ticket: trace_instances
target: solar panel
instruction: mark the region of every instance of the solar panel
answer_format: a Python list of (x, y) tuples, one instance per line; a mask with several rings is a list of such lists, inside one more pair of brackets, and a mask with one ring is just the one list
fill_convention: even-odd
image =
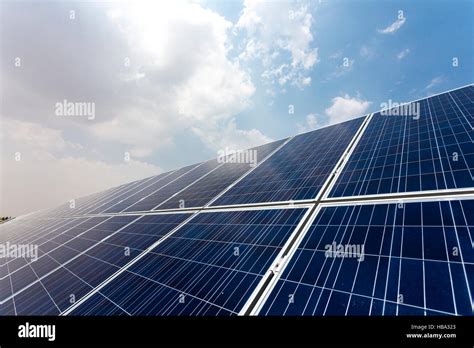
[(307, 210), (303, 209), (268, 210), (236, 211), (206, 213), (201, 213), (184, 225), (140, 260), (127, 269), (112, 281), (99, 290), (100, 292), (87, 300), (74, 310), (72, 314), (106, 315), (123, 311), (127, 314), (138, 315), (228, 315), (237, 314), (276, 256)]
[[(147, 248), (188, 218), (191, 214), (162, 214), (164, 215), (132, 216), (117, 216), (110, 218), (100, 218), (84, 219), (80, 229), (75, 227), (64, 232), (57, 237), (39, 245), (41, 254), (36, 261), (29, 262), (25, 259), (20, 268), (13, 269), (8, 266), (8, 273), (2, 281), (5, 288), (10, 287), (10, 291), (2, 292), (2, 302), (12, 299), (15, 307), (15, 314), (29, 314), (28, 309), (37, 307), (42, 309), (35, 309), (36, 314), (58, 314), (69, 307), (74, 301), (79, 300), (108, 277), (132, 260)], [(45, 298), (49, 299), (45, 304)]]
[(13, 302), (12, 300), (9, 300), (2, 304), (0, 304), (0, 316), (11, 316), (15, 315), (15, 312)]
[(168, 200), (159, 205), (156, 209), (172, 209), (188, 207), (197, 207), (206, 205), (213, 198), (218, 194), (243, 175), (253, 169), (258, 162), (263, 160), (270, 154), (285, 142), (285, 139), (247, 150), (252, 153), (249, 157), (253, 155), (257, 163), (246, 162), (245, 158), (240, 162), (236, 160), (231, 162), (231, 154), (228, 159), (229, 161), (224, 163), (218, 168), (196, 182), (186, 189), (173, 196)]
[(374, 114), (250, 149), (246, 153), (258, 155), (256, 166), (250, 161), (231, 161), (229, 155), (167, 172), (76, 199), (73, 208), (69, 202), (58, 207), (26, 215), (0, 225), (0, 245), (37, 246), (37, 257), (0, 257), (0, 315), (355, 315), (472, 315), (474, 287), (474, 223), (473, 146), (474, 86), (465, 87), (408, 104), (407, 108), (419, 105), (419, 117)]
[(177, 170), (173, 172), (169, 175), (165, 177), (160, 180), (154, 182), (131, 195), (129, 195), (121, 200), (107, 205), (106, 209), (102, 209), (101, 213), (102, 212), (107, 213), (113, 213), (120, 212), (137, 203), (155, 194), (162, 188), (168, 185), (186, 174), (191, 171), (195, 169), (198, 164), (193, 165), (184, 167)]
[(127, 212), (152, 210), (166, 200), (173, 196), (173, 195), (217, 168), (221, 165), (217, 160), (212, 160), (198, 164), (193, 169), (179, 177), (175, 180), (164, 186), (155, 192), (154, 192), (125, 209), (123, 211)]
[[(115, 188), (110, 189), (103, 192), (76, 199), (73, 206), (70, 201), (62, 206), (61, 209), (43, 216), (52, 217), (57, 217), (77, 215), (82, 215), (88, 213), (95, 207), (107, 204), (117, 197), (123, 197), (144, 186), (150, 181), (155, 179), (157, 177), (150, 177), (121, 185)], [(158, 176), (164, 175), (163, 173)]]
[(474, 200), (444, 201), (339, 206), (322, 208), (289, 262), (261, 310), (259, 315), (472, 315), (474, 287), (474, 253), (473, 249), (474, 225)]
[(474, 86), (467, 87), (412, 103), (421, 105), (419, 116), (385, 116), (380, 113), (375, 114), (368, 127), (350, 158), (329, 196), (335, 197), (450, 189), (472, 187), (474, 178), (474, 125), (473, 121), (474, 109)]
[[(32, 228), (29, 224), (23, 225), (6, 234), (2, 241), (5, 243), (7, 242), (13, 245), (31, 245), (38, 246), (38, 253), (37, 258), (41, 259), (44, 253), (52, 249), (57, 241), (62, 240), (66, 241), (73, 238), (65, 233), (69, 232), (77, 234), (95, 226), (107, 219), (102, 217), (92, 219), (84, 218), (55, 220), (52, 224), (42, 223), (42, 228)], [(1, 267), (2, 271), (8, 268), (7, 274), (19, 268), (26, 268), (28, 263), (24, 258), (3, 258)]]
[(174, 179), (178, 173), (184, 173), (189, 170), (190, 170), (195, 166), (189, 166), (176, 171), (164, 173), (146, 180), (140, 185), (136, 186), (131, 189), (124, 192), (120, 195), (118, 195), (113, 198), (99, 204), (94, 205), (86, 211), (89, 214), (95, 214), (113, 212), (117, 212), (119, 207), (125, 204), (133, 204), (130, 202), (135, 202), (142, 197), (143, 192), (152, 192), (156, 189), (165, 185)]
[(364, 118), (357, 119), (296, 136), (269, 159), (263, 163), (213, 203), (212, 206), (223, 205), (310, 199), (314, 199), (322, 186), (334, 169), (337, 162), (344, 152), (364, 120)]
[(122, 201), (151, 186), (161, 182), (173, 174), (172, 172), (167, 172), (153, 177), (149, 177), (142, 180), (137, 181), (132, 185), (122, 186), (120, 189), (109, 195), (104, 196), (92, 201), (78, 209), (77, 208), (73, 209), (72, 213), (76, 215), (87, 214), (95, 214), (102, 213), (106, 209), (113, 206), (117, 203), (122, 202)]
[[(16, 240), (12, 238), (10, 243), (18, 245), (29, 245), (37, 247), (37, 255), (32, 255), (28, 259), (23, 257), (9, 258), (3, 266), (8, 270), (7, 275), (0, 280), (4, 284), (9, 284), (10, 291), (2, 292), (2, 296), (5, 297), (17, 292), (37, 281), (51, 271), (58, 267), (58, 263), (66, 262), (91, 245), (84, 243), (77, 245), (81, 235), (93, 228), (99, 229), (111, 233), (137, 217), (101, 217), (99, 218), (81, 218), (68, 221), (57, 229), (51, 230), (44, 230), (28, 239), (20, 238)], [(75, 246), (79, 250), (71, 249)]]
[[(62, 217), (74, 215), (78, 214), (79, 208), (83, 208), (96, 202), (105, 197), (111, 196), (118, 193), (126, 185), (122, 185), (105, 191), (93, 194), (75, 199), (73, 207), (70, 202), (65, 203), (57, 207), (34, 213), (27, 218), (49, 218)], [(128, 185), (133, 185), (136, 183), (131, 183)]]

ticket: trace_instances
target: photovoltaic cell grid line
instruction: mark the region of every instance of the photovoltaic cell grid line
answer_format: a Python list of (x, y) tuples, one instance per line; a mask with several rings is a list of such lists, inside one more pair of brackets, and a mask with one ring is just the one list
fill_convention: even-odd
[[(135, 193), (114, 204), (108, 205), (105, 210), (102, 211), (105, 213), (115, 213), (123, 211), (135, 204), (139, 204), (142, 200), (148, 199), (159, 192), (160, 189), (169, 185), (179, 178), (194, 170), (198, 164), (193, 165), (184, 167), (179, 169), (175, 171), (171, 174), (156, 182), (144, 188), (140, 191)], [(138, 207), (134, 210), (140, 210)]]
[[(10, 223), (2, 225), (0, 236), (0, 242), (4, 243), (6, 242), (17, 243), (24, 240), (29, 240), (30, 236), (33, 235), (39, 231), (54, 227), (61, 224), (65, 221), (69, 221), (66, 219), (21, 219), (19, 220), (15, 220)], [(0, 264), (4, 262), (4, 260), (0, 260)]]
[[(64, 203), (58, 207), (48, 209), (34, 213), (28, 216), (27, 219), (50, 218), (64, 217), (69, 216), (76, 213), (78, 208), (82, 208), (99, 200), (104, 197), (110, 196), (119, 191), (126, 185), (121, 185), (123, 186), (115, 187), (110, 189), (86, 196), (75, 199), (75, 205), (77, 209), (72, 212), (71, 206), (71, 202)], [(135, 183), (129, 183), (130, 186)], [(16, 220), (13, 221), (16, 222)]]
[[(74, 296), (74, 301), (78, 301), (137, 256), (147, 248), (185, 220), (190, 214), (165, 214), (145, 216), (122, 228), (138, 216), (121, 217), (117, 216), (107, 221), (112, 225), (109, 230), (96, 228), (87, 232), (76, 239), (76, 243), (67, 245), (62, 250), (66, 258), (58, 259), (50, 254), (46, 255), (47, 259), (40, 264), (33, 262), (30, 266), (37, 279), (54, 267), (56, 270), (33, 284), (29, 288), (17, 293), (21, 286), (14, 286), (15, 296), (0, 306), (0, 314), (7, 315), (28, 315), (32, 314), (47, 315), (55, 315), (59, 314), (71, 306), (71, 296)], [(12, 274), (12, 284), (16, 284), (16, 280)], [(36, 278), (30, 278), (25, 282), (27, 283)], [(18, 275), (24, 277), (24, 271)], [(86, 250), (91, 244), (93, 247)], [(87, 250), (81, 255), (78, 253)], [(106, 236), (111, 236), (103, 241)]]
[(175, 194), (203, 176), (214, 170), (221, 165), (217, 160), (211, 160), (197, 165), (189, 171), (177, 178), (173, 181), (147, 196), (124, 209), (122, 211), (126, 212), (145, 211), (151, 210)]
[[(100, 218), (81, 218), (61, 219), (54, 224), (46, 228), (30, 228), (28, 224), (20, 229), (15, 229), (8, 237), (8, 242), (12, 245), (30, 245), (38, 248), (37, 262), (47, 253), (56, 249), (60, 249), (57, 245), (63, 242), (65, 243), (91, 228), (108, 219), (105, 216)], [(22, 269), (30, 267), (27, 259), (15, 257), (9, 258), (6, 257), (0, 269), (3, 276), (0, 280), (2, 280), (13, 273)]]
[(99, 213), (111, 206), (113, 206), (117, 201), (119, 202), (126, 199), (130, 196), (144, 189), (157, 182), (161, 182), (163, 179), (168, 177), (173, 172), (167, 172), (152, 177), (148, 177), (134, 182), (133, 185), (129, 185), (123, 186), (118, 191), (111, 195), (105, 197), (101, 197), (101, 199), (90, 203), (89, 205), (80, 209), (76, 209), (74, 213), (77, 215), (82, 214), (86, 214)]
[(234, 211), (207, 213), (201, 213), (188, 222), (141, 259), (87, 300), (72, 311), (71, 315), (102, 315), (119, 314), (142, 315), (236, 315), (240, 310), (305, 213), (307, 209), (273, 209), (269, 210)]
[(53, 213), (48, 213), (42, 216), (49, 217), (53, 216), (58, 217), (63, 217), (77, 215), (82, 215), (86, 214), (95, 207), (103, 205), (117, 197), (123, 197), (138, 187), (142, 187), (148, 183), (149, 181), (154, 179), (154, 177), (149, 177), (144, 179), (138, 180), (128, 183), (119, 186), (99, 193), (80, 198), (74, 200), (74, 205), (72, 208), (69, 202), (63, 205), (61, 209)]
[[(156, 209), (174, 209), (182, 207), (197, 207), (204, 206), (209, 202), (217, 195), (247, 172), (252, 169), (252, 165), (256, 165), (257, 163), (245, 163), (250, 159), (244, 157), (238, 162), (232, 163), (228, 157), (229, 162), (225, 163), (213, 172), (193, 184), (188, 188), (157, 207)], [(241, 156), (246, 156), (255, 155), (255, 160), (259, 162), (263, 160), (287, 140), (285, 139), (274, 142), (253, 148), (242, 153)], [(179, 205), (183, 202), (183, 206)]]
[(213, 203), (211, 206), (294, 200), (314, 199), (334, 168), (364, 120), (364, 117), (296, 136), (267, 160)]
[(111, 218), (107, 217), (85, 218), (76, 219), (70, 223), (65, 225), (49, 234), (43, 234), (40, 239), (34, 239), (27, 243), (38, 248), (38, 259), (18, 257), (9, 259), (6, 264), (8, 273), (5, 277), (0, 280), (2, 290), (0, 301), (3, 301), (7, 297), (39, 281), (50, 272), (54, 271), (59, 265), (69, 261), (89, 247), (93, 247), (94, 243), (82, 243), (80, 236), (94, 228), (97, 231), (102, 231), (112, 233), (129, 222), (138, 217), (115, 217)]
[(148, 177), (144, 179), (134, 182), (133, 185), (127, 185), (122, 187), (118, 190), (112, 194), (102, 197), (98, 200), (91, 202), (86, 206), (84, 206), (78, 209), (73, 209), (72, 214), (77, 215), (92, 214), (96, 214), (104, 212), (104, 210), (112, 206), (125, 200), (139, 192), (151, 186), (161, 182), (170, 176), (173, 172), (166, 172), (152, 177)]
[(465, 188), (474, 187), (474, 86), (469, 86), (464, 88), (419, 101), (420, 109), (419, 120), (412, 116), (384, 116), (379, 113), (375, 114), (335, 185), (329, 197), (356, 196), (374, 194)]
[[(473, 315), (472, 298), (474, 291), (474, 252), (473, 247), (474, 225), (474, 200), (469, 200), (455, 201), (441, 201), (398, 204), (386, 204), (328, 207), (322, 208), (260, 311), (260, 315), (444, 315)], [(364, 259), (359, 263), (357, 253), (339, 257), (327, 253), (326, 245), (364, 245)]]
[[(85, 219), (62, 219), (60, 220), (51, 220), (55, 222), (46, 222), (42, 221), (42, 228), (28, 227), (31, 225), (22, 225), (21, 228), (17, 228), (5, 231), (6, 236), (2, 235), (0, 242), (6, 249), (10, 249), (10, 246), (29, 246), (33, 247), (38, 246), (37, 253), (37, 255), (31, 255), (31, 257), (41, 258), (44, 254), (43, 250), (38, 247), (47, 244), (49, 240), (52, 240), (59, 236), (60, 232), (81, 224)], [(0, 285), (5, 284), (9, 285), (9, 280), (7, 278), (10, 273), (23, 267), (27, 267), (28, 262), (24, 258), (12, 257), (2, 257), (0, 263)], [(5, 294), (2, 291), (0, 294)]]
[[(142, 197), (143, 192), (152, 192), (153, 189), (159, 188), (171, 181), (176, 174), (176, 172), (166, 172), (151, 178), (145, 179), (143, 183), (133, 188), (126, 191), (122, 194), (101, 203), (101, 204), (90, 207), (86, 212), (88, 214), (97, 214), (107, 212), (116, 212), (117, 209), (114, 210), (110, 208), (129, 202), (134, 198), (133, 202), (135, 202)], [(189, 169), (193, 167), (187, 167), (180, 170)], [(125, 206), (127, 206), (133, 203), (129, 203)]]

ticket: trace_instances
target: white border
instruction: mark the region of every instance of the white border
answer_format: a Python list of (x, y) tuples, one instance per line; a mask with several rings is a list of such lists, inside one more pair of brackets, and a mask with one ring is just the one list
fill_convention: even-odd
[(373, 199), (383, 200), (385, 199), (389, 199), (392, 197), (398, 197), (402, 198), (407, 196), (409, 197), (417, 195), (419, 196), (440, 195), (445, 195), (446, 193), (463, 194), (463, 193), (468, 194), (474, 191), (474, 187), (469, 187), (465, 188), (448, 189), (438, 190), (414, 191), (391, 193), (386, 193), (366, 195), (354, 196), (331, 197), (324, 199), (324, 202), (340, 202), (349, 201)]
[[(313, 213), (312, 213), (310, 208), (303, 217), (298, 225), (288, 239), (266, 273), (252, 293), (251, 297), (249, 298), (244, 306), (239, 313), (240, 317), (244, 315), (259, 293), (269, 277), (273, 274), (273, 278), (269, 282), (261, 296), (258, 300), (253, 309), (249, 314), (251, 316), (257, 315), (266, 301), (268, 297), (273, 290), (281, 275), (296, 251), (302, 240), (306, 234), (318, 213), (320, 209), (318, 205)], [(299, 235), (291, 248), (285, 256), (284, 253), (289, 246), (293, 239), (298, 233)], [(308, 214), (311, 214), (307, 222)]]
[(352, 154), (357, 146), (369, 125), (373, 117), (374, 113), (368, 115), (366, 119), (362, 125), (359, 133), (355, 133), (357, 134), (349, 146), (346, 150), (341, 157), (342, 162), (339, 167), (336, 167), (336, 171), (334, 176), (334, 180), (332, 180), (327, 188), (324, 193), (323, 200), (328, 198), (328, 197), (339, 177), (350, 158), (351, 158)]
[(351, 201), (339, 202), (330, 202), (326, 201), (320, 203), (321, 206), (326, 207), (352, 206), (365, 205), (393, 204), (396, 203), (426, 202), (439, 201), (450, 201), (454, 200), (458, 201), (465, 200), (474, 200), (474, 193), (469, 193), (461, 196), (455, 194), (451, 195), (435, 196), (423, 196), (403, 197), (399, 198), (395, 197), (391, 198), (368, 200)]

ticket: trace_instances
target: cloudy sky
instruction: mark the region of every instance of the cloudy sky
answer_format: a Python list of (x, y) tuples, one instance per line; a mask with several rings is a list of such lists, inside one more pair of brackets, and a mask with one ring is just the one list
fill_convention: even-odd
[[(16, 215), (53, 206), (75, 197), (214, 157), (223, 148), (241, 149), (275, 140), (378, 110), (381, 103), (409, 101), (473, 82), (473, 1), (366, 1), (240, 1), (234, 1), (71, 2), (25, 2), (1, 1), (0, 6), (1, 84), (0, 215)], [(56, 112), (64, 100), (74, 103), (84, 102), (94, 106), (94, 114), (70, 116)]]

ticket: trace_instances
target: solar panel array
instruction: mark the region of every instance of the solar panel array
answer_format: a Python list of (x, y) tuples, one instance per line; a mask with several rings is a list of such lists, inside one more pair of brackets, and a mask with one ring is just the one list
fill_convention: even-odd
[[(281, 276), (261, 311), (262, 315), (422, 315), (428, 314), (439, 315), (472, 315), (474, 287), (474, 255), (473, 251), (474, 223), (474, 200), (429, 201), (428, 202), (356, 205), (324, 207), (311, 225), (308, 232)], [(335, 245), (364, 245), (364, 252), (337, 258), (327, 246)]]
[(472, 315), (474, 288), (474, 86), (469, 86), (407, 104), (407, 110), (419, 110), (419, 114), (399, 115), (403, 107), (369, 115), (250, 149), (244, 153), (255, 156), (256, 161), (237, 160), (231, 155), (195, 164), (74, 200), (59, 207), (27, 215), (0, 225), (0, 245), (11, 252), (23, 248), (23, 253), (0, 258), (0, 315), (405, 315)]

